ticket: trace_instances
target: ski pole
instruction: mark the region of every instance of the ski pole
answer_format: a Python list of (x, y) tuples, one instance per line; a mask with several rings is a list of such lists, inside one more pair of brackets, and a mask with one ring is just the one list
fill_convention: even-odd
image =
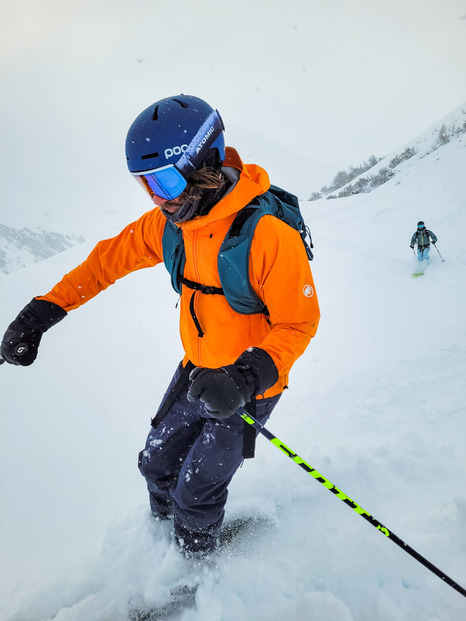
[(383, 534), (446, 583), (466, 598), (466, 590), (397, 536), (338, 488), (314, 468), (303, 460), (300, 456), (284, 444), (263, 425), (255, 419), (244, 409), (240, 408), (238, 413), (244, 421), (252, 426), (271, 442), (320, 483)]
[(442, 262), (445, 262), (445, 260), (440, 253), (440, 252), (437, 247), (435, 242), (432, 242), (438, 253), (440, 257)]
[(416, 257), (416, 253), (414, 249), (414, 246), (411, 246), (413, 251), (413, 253)]

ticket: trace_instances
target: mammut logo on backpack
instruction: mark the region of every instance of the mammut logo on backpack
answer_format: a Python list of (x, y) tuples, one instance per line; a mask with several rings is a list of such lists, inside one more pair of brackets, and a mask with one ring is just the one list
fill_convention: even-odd
[(185, 152), (188, 147), (187, 143), (179, 146), (173, 146), (175, 147), (165, 149), (164, 154), (166, 159), (168, 159), (176, 155), (181, 155)]
[(314, 295), (314, 291), (312, 286), (308, 284), (303, 287), (303, 293), (305, 297), (311, 297)]

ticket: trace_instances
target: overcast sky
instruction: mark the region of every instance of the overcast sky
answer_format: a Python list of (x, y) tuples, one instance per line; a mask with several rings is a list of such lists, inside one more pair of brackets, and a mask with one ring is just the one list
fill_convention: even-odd
[(198, 95), (220, 110), (225, 122), (227, 143), (237, 147), (246, 160), (264, 165), (282, 182), (280, 168), (297, 172), (289, 178), (303, 194), (320, 188), (337, 170), (361, 163), (371, 154), (381, 156), (396, 149), (466, 101), (466, 0), (197, 0), (0, 0), (1, 142), (0, 191), (2, 195), (0, 221), (19, 222), (35, 203), (52, 214), (58, 202), (76, 208), (103, 196), (102, 185), (114, 203), (110, 185), (118, 186), (126, 173), (123, 149), (127, 128), (140, 111), (158, 99), (181, 92)]

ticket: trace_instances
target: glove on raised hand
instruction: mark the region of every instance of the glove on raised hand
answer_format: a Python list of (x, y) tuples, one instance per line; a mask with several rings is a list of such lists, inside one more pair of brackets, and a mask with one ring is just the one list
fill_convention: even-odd
[(9, 325), (3, 337), (0, 350), (1, 356), (8, 362), (15, 365), (28, 366), (32, 364), (37, 356), (39, 344), (43, 335), (47, 330), (65, 317), (68, 313), (57, 305), (48, 301), (34, 299), (21, 311), (13, 322)]
[(243, 353), (234, 363), (217, 369), (201, 368), (195, 368), (190, 375), (190, 384), (187, 396), (190, 401), (200, 400), (204, 403), (207, 413), (213, 417), (219, 419), (228, 418), (238, 409), (250, 401), (252, 397), (262, 393), (273, 385), (278, 379), (278, 372), (272, 358), (266, 351), (259, 348), (251, 348)]

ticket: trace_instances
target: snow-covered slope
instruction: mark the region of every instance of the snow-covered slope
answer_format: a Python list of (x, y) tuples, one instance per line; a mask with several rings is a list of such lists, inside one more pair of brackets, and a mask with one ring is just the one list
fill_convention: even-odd
[[(302, 202), (302, 207), (313, 233), (316, 257), (312, 265), (323, 316), (318, 334), (293, 370), (290, 387), (268, 424), (271, 431), (364, 508), (461, 585), (466, 586), (465, 402), (466, 328), (464, 323), (466, 252), (462, 237), (466, 221), (464, 179), (466, 152), (464, 138), (458, 137), (437, 151), (413, 161), (376, 191), (333, 201)], [(121, 621), (128, 599), (135, 594), (157, 601), (171, 581), (185, 571), (179, 558), (147, 513), (145, 485), (137, 470), (137, 453), (143, 446), (150, 419), (182, 353), (177, 333), (176, 297), (163, 267), (133, 274), (64, 320), (45, 336), (37, 364), (25, 369), (3, 365), (0, 369), (1, 403), (1, 618), (10, 621)], [(185, 611), (182, 621), (295, 620), (338, 621), (457, 621), (465, 616), (466, 600), (380, 534), (267, 441), (259, 439), (256, 459), (245, 463), (231, 485), (227, 517), (267, 514), (275, 523), (234, 554), (220, 559), (217, 575), (203, 575), (195, 610)], [(85, 244), (2, 279), (1, 325), (6, 326), (32, 295), (46, 292), (63, 273), (80, 262), (91, 245)], [(410, 277), (416, 262), (408, 243), (419, 218), (437, 234), (444, 263), (432, 247), (432, 260), (423, 279)]]

